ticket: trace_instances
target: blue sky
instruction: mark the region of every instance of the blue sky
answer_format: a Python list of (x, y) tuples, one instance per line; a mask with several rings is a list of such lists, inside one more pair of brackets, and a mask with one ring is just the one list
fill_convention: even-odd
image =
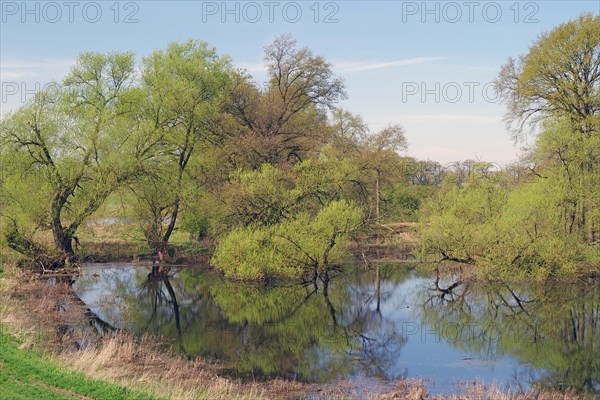
[(473, 158), (505, 164), (516, 159), (519, 150), (512, 142), (501, 119), (504, 109), (489, 86), (508, 57), (523, 54), (539, 34), (586, 11), (596, 14), (600, 13), (600, 0), (574, 1), (271, 1), (82, 1), (30, 2), (1, 0), (0, 5), (0, 70), (2, 115), (19, 106), (38, 87), (53, 79), (62, 79), (81, 51), (134, 51), (139, 59), (171, 42), (193, 38), (207, 41), (221, 53), (230, 55), (236, 64), (245, 68), (261, 83), (265, 78), (262, 60), (262, 49), (278, 34), (291, 33), (298, 41), (334, 64), (334, 70), (345, 79), (349, 99), (342, 103), (343, 107), (361, 115), (374, 132), (389, 123), (399, 123), (406, 127), (410, 156), (444, 162)]

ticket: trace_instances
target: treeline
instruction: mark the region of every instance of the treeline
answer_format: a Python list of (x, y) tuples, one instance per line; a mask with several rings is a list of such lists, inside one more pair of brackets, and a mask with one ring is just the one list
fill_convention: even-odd
[(343, 259), (348, 239), (355, 230), (389, 221), (421, 221), (419, 254), (433, 261), (446, 260), (474, 265), (487, 275), (517, 276), (522, 273), (539, 277), (596, 270), (600, 259), (599, 233), (600, 213), (600, 17), (585, 14), (542, 35), (524, 55), (503, 65), (496, 86), (507, 105), (506, 120), (518, 143), (532, 127), (538, 132), (521, 162), (504, 168), (477, 161), (457, 162), (446, 166), (401, 155), (409, 147), (402, 126), (393, 124), (373, 133), (359, 116), (337, 106), (346, 96), (343, 81), (333, 73), (331, 64), (284, 35), (265, 48), (264, 57), (268, 80), (261, 84), (202, 41), (175, 43), (144, 58), (138, 67), (132, 53), (83, 53), (64, 80), (47, 86), (32, 99), (0, 122), (0, 223), (2, 244), (49, 269), (77, 261), (77, 231), (115, 193), (127, 194), (130, 221), (161, 260), (171, 254), (173, 232), (185, 229), (194, 239), (215, 238), (218, 244), (211, 262), (231, 277), (254, 280), (275, 277), (323, 276)]
[(138, 67), (133, 53), (82, 53), (69, 74), (61, 81), (47, 86), (28, 102), (0, 122), (2, 174), (0, 180), (0, 221), (4, 245), (49, 269), (77, 261), (78, 231), (113, 193), (127, 193), (130, 220), (160, 259), (172, 253), (171, 238), (177, 229), (185, 229), (195, 238), (216, 237), (219, 242), (213, 262), (229, 275), (246, 279), (260, 279), (274, 275), (322, 274), (341, 257), (347, 236), (359, 227), (393, 218), (415, 218), (414, 212), (438, 181), (442, 170), (438, 164), (399, 155), (408, 147), (403, 127), (394, 124), (372, 133), (360, 117), (335, 106), (346, 97), (342, 80), (334, 74), (330, 63), (305, 48), (300, 48), (290, 36), (281, 36), (265, 49), (264, 58), (269, 80), (260, 84), (203, 41), (173, 43), (143, 59)]
[(600, 259), (600, 17), (585, 14), (541, 36), (530, 48), (528, 53), (517, 60), (510, 59), (502, 68), (496, 84), (507, 104), (506, 121), (519, 142), (528, 127), (537, 127), (538, 133), (518, 167), (494, 172), (486, 162), (477, 164), (466, 181), (451, 174), (446, 177), (441, 189), (423, 211), (423, 224), (420, 253), (434, 260), (448, 260), (477, 265), (479, 273), (498, 278), (568, 276), (580, 273), (597, 274)]

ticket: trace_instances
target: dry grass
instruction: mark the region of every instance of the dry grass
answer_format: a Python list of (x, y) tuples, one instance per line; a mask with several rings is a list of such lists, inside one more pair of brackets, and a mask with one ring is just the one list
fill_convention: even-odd
[(157, 339), (149, 336), (137, 338), (122, 332), (100, 338), (91, 331), (89, 323), (85, 316), (86, 307), (75, 295), (67, 283), (51, 284), (9, 267), (0, 281), (0, 291), (3, 301), (0, 305), (0, 322), (23, 340), (23, 347), (28, 348), (32, 347), (50, 351), (58, 361), (84, 373), (90, 377), (141, 390), (158, 397), (187, 400), (198, 399), (279, 399), (300, 398), (323, 399), (372, 399), (383, 400), (402, 399), (415, 400), (428, 399), (471, 400), (569, 400), (581, 398), (572, 393), (535, 392), (519, 393), (502, 392), (493, 386), (471, 385), (466, 388), (464, 396), (429, 396), (421, 381), (405, 380), (376, 388), (365, 388), (350, 381), (346, 381), (325, 385), (306, 384), (277, 379), (265, 382), (246, 383), (220, 376), (221, 367), (198, 359), (190, 360), (161, 350)]
[(526, 392), (519, 392), (503, 391), (493, 384), (489, 387), (479, 384), (475, 384), (468, 387), (465, 395), (459, 396), (450, 396), (444, 397), (444, 399), (451, 400), (571, 400), (592, 398), (593, 397), (588, 397), (572, 392), (563, 393), (534, 390), (530, 390)]
[(52, 285), (11, 269), (2, 280), (3, 305), (0, 310), (0, 319), (3, 325), (22, 339), (24, 348), (36, 347), (53, 353), (55, 357), (65, 364), (83, 372), (90, 377), (144, 390), (156, 396), (177, 399), (256, 399), (267, 398), (264, 389), (257, 384), (245, 384), (219, 377), (217, 367), (198, 360), (191, 361), (162, 352), (157, 341), (150, 337), (137, 338), (121, 332), (98, 338), (90, 328), (85, 316), (86, 307), (79, 302), (67, 283), (58, 283)]
[(592, 396), (586, 396), (572, 392), (565, 393), (534, 390), (514, 392), (501, 390), (495, 385), (487, 386), (477, 383), (466, 385), (464, 395), (451, 395), (429, 396), (422, 384), (412, 385), (399, 384), (398, 389), (375, 397), (376, 400), (393, 400), (397, 399), (416, 400), (424, 400), (428, 399), (435, 400), (571, 400), (592, 399)]
[(295, 395), (300, 396), (308, 390), (303, 384), (279, 380), (266, 383), (244, 383), (219, 376), (217, 372), (219, 367), (200, 360), (189, 360), (162, 352), (157, 348), (157, 343), (153, 338), (145, 337), (140, 340), (122, 333), (103, 341), (102, 346), (92, 349), (84, 349), (71, 352), (63, 352), (59, 356), (63, 362), (95, 378), (139, 389), (144, 389), (157, 396), (183, 400), (202, 399), (250, 399), (287, 398)]

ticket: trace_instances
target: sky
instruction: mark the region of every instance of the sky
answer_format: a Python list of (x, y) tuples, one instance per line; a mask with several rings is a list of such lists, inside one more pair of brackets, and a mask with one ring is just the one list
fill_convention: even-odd
[(585, 12), (600, 14), (600, 0), (572, 1), (279, 1), (114, 1), (0, 1), (0, 115), (4, 117), (32, 97), (33, 92), (53, 80), (62, 80), (82, 51), (108, 52), (133, 51), (139, 61), (155, 50), (165, 48), (169, 42), (197, 39), (206, 41), (220, 53), (229, 55), (237, 66), (243, 67), (261, 84), (266, 78), (262, 51), (277, 35), (289, 33), (303, 46), (332, 62), (335, 73), (344, 79), (348, 98), (338, 105), (362, 116), (373, 133), (391, 123), (404, 125), (409, 145), (408, 155), (445, 163), (468, 159), (484, 160), (504, 165), (517, 159), (522, 145), (514, 145), (502, 119), (505, 109), (493, 90), (492, 84), (505, 60), (526, 53), (530, 45), (544, 32)]

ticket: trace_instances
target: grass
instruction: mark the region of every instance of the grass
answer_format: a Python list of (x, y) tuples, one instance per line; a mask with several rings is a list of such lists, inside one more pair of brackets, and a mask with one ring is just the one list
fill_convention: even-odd
[(19, 341), (13, 336), (2, 333), (2, 327), (0, 324), (0, 390), (3, 399), (85, 399), (89, 398), (113, 400), (156, 399), (146, 393), (130, 389), (99, 380), (87, 378), (82, 373), (69, 370), (57, 363), (49, 357), (37, 352), (21, 349)]

